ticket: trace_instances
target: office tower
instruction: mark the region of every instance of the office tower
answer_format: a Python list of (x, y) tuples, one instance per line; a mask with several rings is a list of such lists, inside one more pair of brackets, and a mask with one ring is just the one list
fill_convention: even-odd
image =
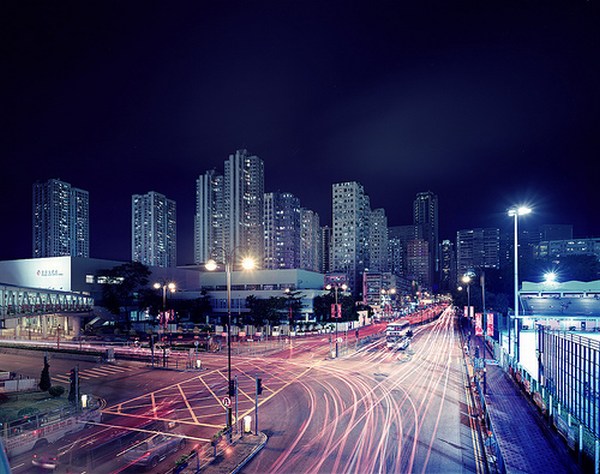
[(301, 239), (300, 216), (300, 200), (291, 193), (279, 192), (264, 193), (264, 269), (296, 269), (300, 267), (300, 247)]
[(418, 193), (413, 204), (413, 224), (421, 226), (423, 238), (429, 244), (430, 266), (428, 274), (431, 280), (423, 284), (428, 288), (432, 289), (435, 282), (433, 277), (439, 270), (439, 265), (438, 210), (438, 200), (436, 195), (430, 191)]
[(151, 191), (144, 195), (132, 195), (132, 261), (140, 262), (148, 266), (165, 267), (176, 267), (176, 257), (176, 206), (175, 201), (167, 199), (163, 194)]
[(390, 267), (388, 257), (389, 245), (389, 241), (386, 211), (380, 208), (372, 211), (370, 216), (369, 227), (369, 258), (368, 269), (372, 272), (388, 272)]
[(320, 253), (321, 249), (320, 242), (320, 222), (318, 213), (308, 209), (301, 208), (300, 213), (300, 224), (301, 228), (300, 235), (300, 268), (311, 271), (317, 272), (321, 271), (320, 264)]
[(331, 227), (327, 226), (320, 227), (320, 235), (319, 244), (320, 248), (319, 255), (319, 271), (324, 274), (331, 272), (331, 249), (332, 231)]
[(247, 150), (241, 149), (230, 155), (224, 166), (224, 236), (225, 248), (229, 251), (236, 249), (237, 252), (241, 251), (253, 257), (259, 267), (263, 264), (264, 244), (263, 215), (264, 211), (264, 163), (258, 156), (250, 155)]
[(456, 287), (457, 279), (455, 249), (454, 243), (449, 240), (443, 240), (440, 246), (440, 291), (451, 291)]
[(345, 182), (332, 185), (332, 266), (332, 271), (346, 274), (349, 287), (356, 296), (361, 288), (361, 276), (368, 264), (368, 254), (369, 220), (371, 212), (369, 198), (365, 193), (362, 185), (356, 182)]
[(225, 247), (224, 234), (224, 209), (223, 176), (214, 170), (210, 170), (203, 175), (199, 176), (196, 182), (196, 208), (194, 222), (194, 263), (201, 264), (217, 256), (213, 255), (214, 249)]
[(33, 186), (33, 204), (32, 208), (33, 220), (33, 258), (64, 256), (89, 257), (89, 192), (73, 187), (68, 183), (55, 179), (51, 179), (44, 183), (37, 182)]
[(483, 269), (498, 269), (500, 265), (500, 231), (496, 228), (478, 228), (461, 230), (457, 231), (456, 248), (457, 272), (457, 278), (460, 279), (467, 271)]

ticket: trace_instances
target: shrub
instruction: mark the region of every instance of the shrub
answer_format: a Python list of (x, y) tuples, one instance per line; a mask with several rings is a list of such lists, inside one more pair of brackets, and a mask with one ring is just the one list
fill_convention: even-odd
[(61, 386), (51, 386), (47, 393), (51, 394), (49, 395), (56, 398), (59, 397), (64, 394), (65, 390), (65, 388)]

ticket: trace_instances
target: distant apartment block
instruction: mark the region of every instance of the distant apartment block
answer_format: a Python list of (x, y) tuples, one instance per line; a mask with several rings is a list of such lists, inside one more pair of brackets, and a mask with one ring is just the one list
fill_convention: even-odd
[(167, 198), (163, 194), (151, 191), (144, 195), (132, 195), (132, 261), (140, 262), (148, 266), (165, 267), (175, 267), (177, 263), (176, 258), (176, 202)]
[(300, 200), (292, 194), (284, 192), (273, 192), (264, 194), (264, 268), (268, 270), (283, 269), (300, 269), (301, 241)]
[(478, 228), (474, 229), (466, 229), (457, 231), (456, 245), (457, 279), (470, 270), (485, 269), (496, 269), (500, 268), (500, 232), (498, 228)]
[(33, 258), (67, 256), (89, 258), (89, 192), (74, 187), (70, 184), (57, 179), (51, 179), (43, 183), (38, 182), (33, 185), (33, 197), (32, 216)]
[(320, 242), (320, 221), (318, 213), (305, 208), (300, 208), (300, 268), (311, 271), (320, 272), (320, 253), (321, 249)]

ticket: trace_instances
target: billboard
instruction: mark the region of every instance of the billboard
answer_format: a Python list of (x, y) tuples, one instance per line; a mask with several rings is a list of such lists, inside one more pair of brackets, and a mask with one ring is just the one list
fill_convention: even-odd
[(29, 288), (34, 288), (67, 291), (71, 291), (71, 257), (66, 256), (64, 257), (56, 257), (1, 261), (0, 264), (0, 282), (7, 284)]

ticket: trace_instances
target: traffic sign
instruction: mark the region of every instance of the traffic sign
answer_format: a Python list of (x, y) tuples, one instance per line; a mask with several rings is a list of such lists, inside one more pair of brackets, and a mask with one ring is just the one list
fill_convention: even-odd
[(231, 401), (230, 397), (226, 396), (224, 397), (223, 397), (221, 401), (222, 401), (222, 405), (226, 408), (230, 407), (231, 405)]

